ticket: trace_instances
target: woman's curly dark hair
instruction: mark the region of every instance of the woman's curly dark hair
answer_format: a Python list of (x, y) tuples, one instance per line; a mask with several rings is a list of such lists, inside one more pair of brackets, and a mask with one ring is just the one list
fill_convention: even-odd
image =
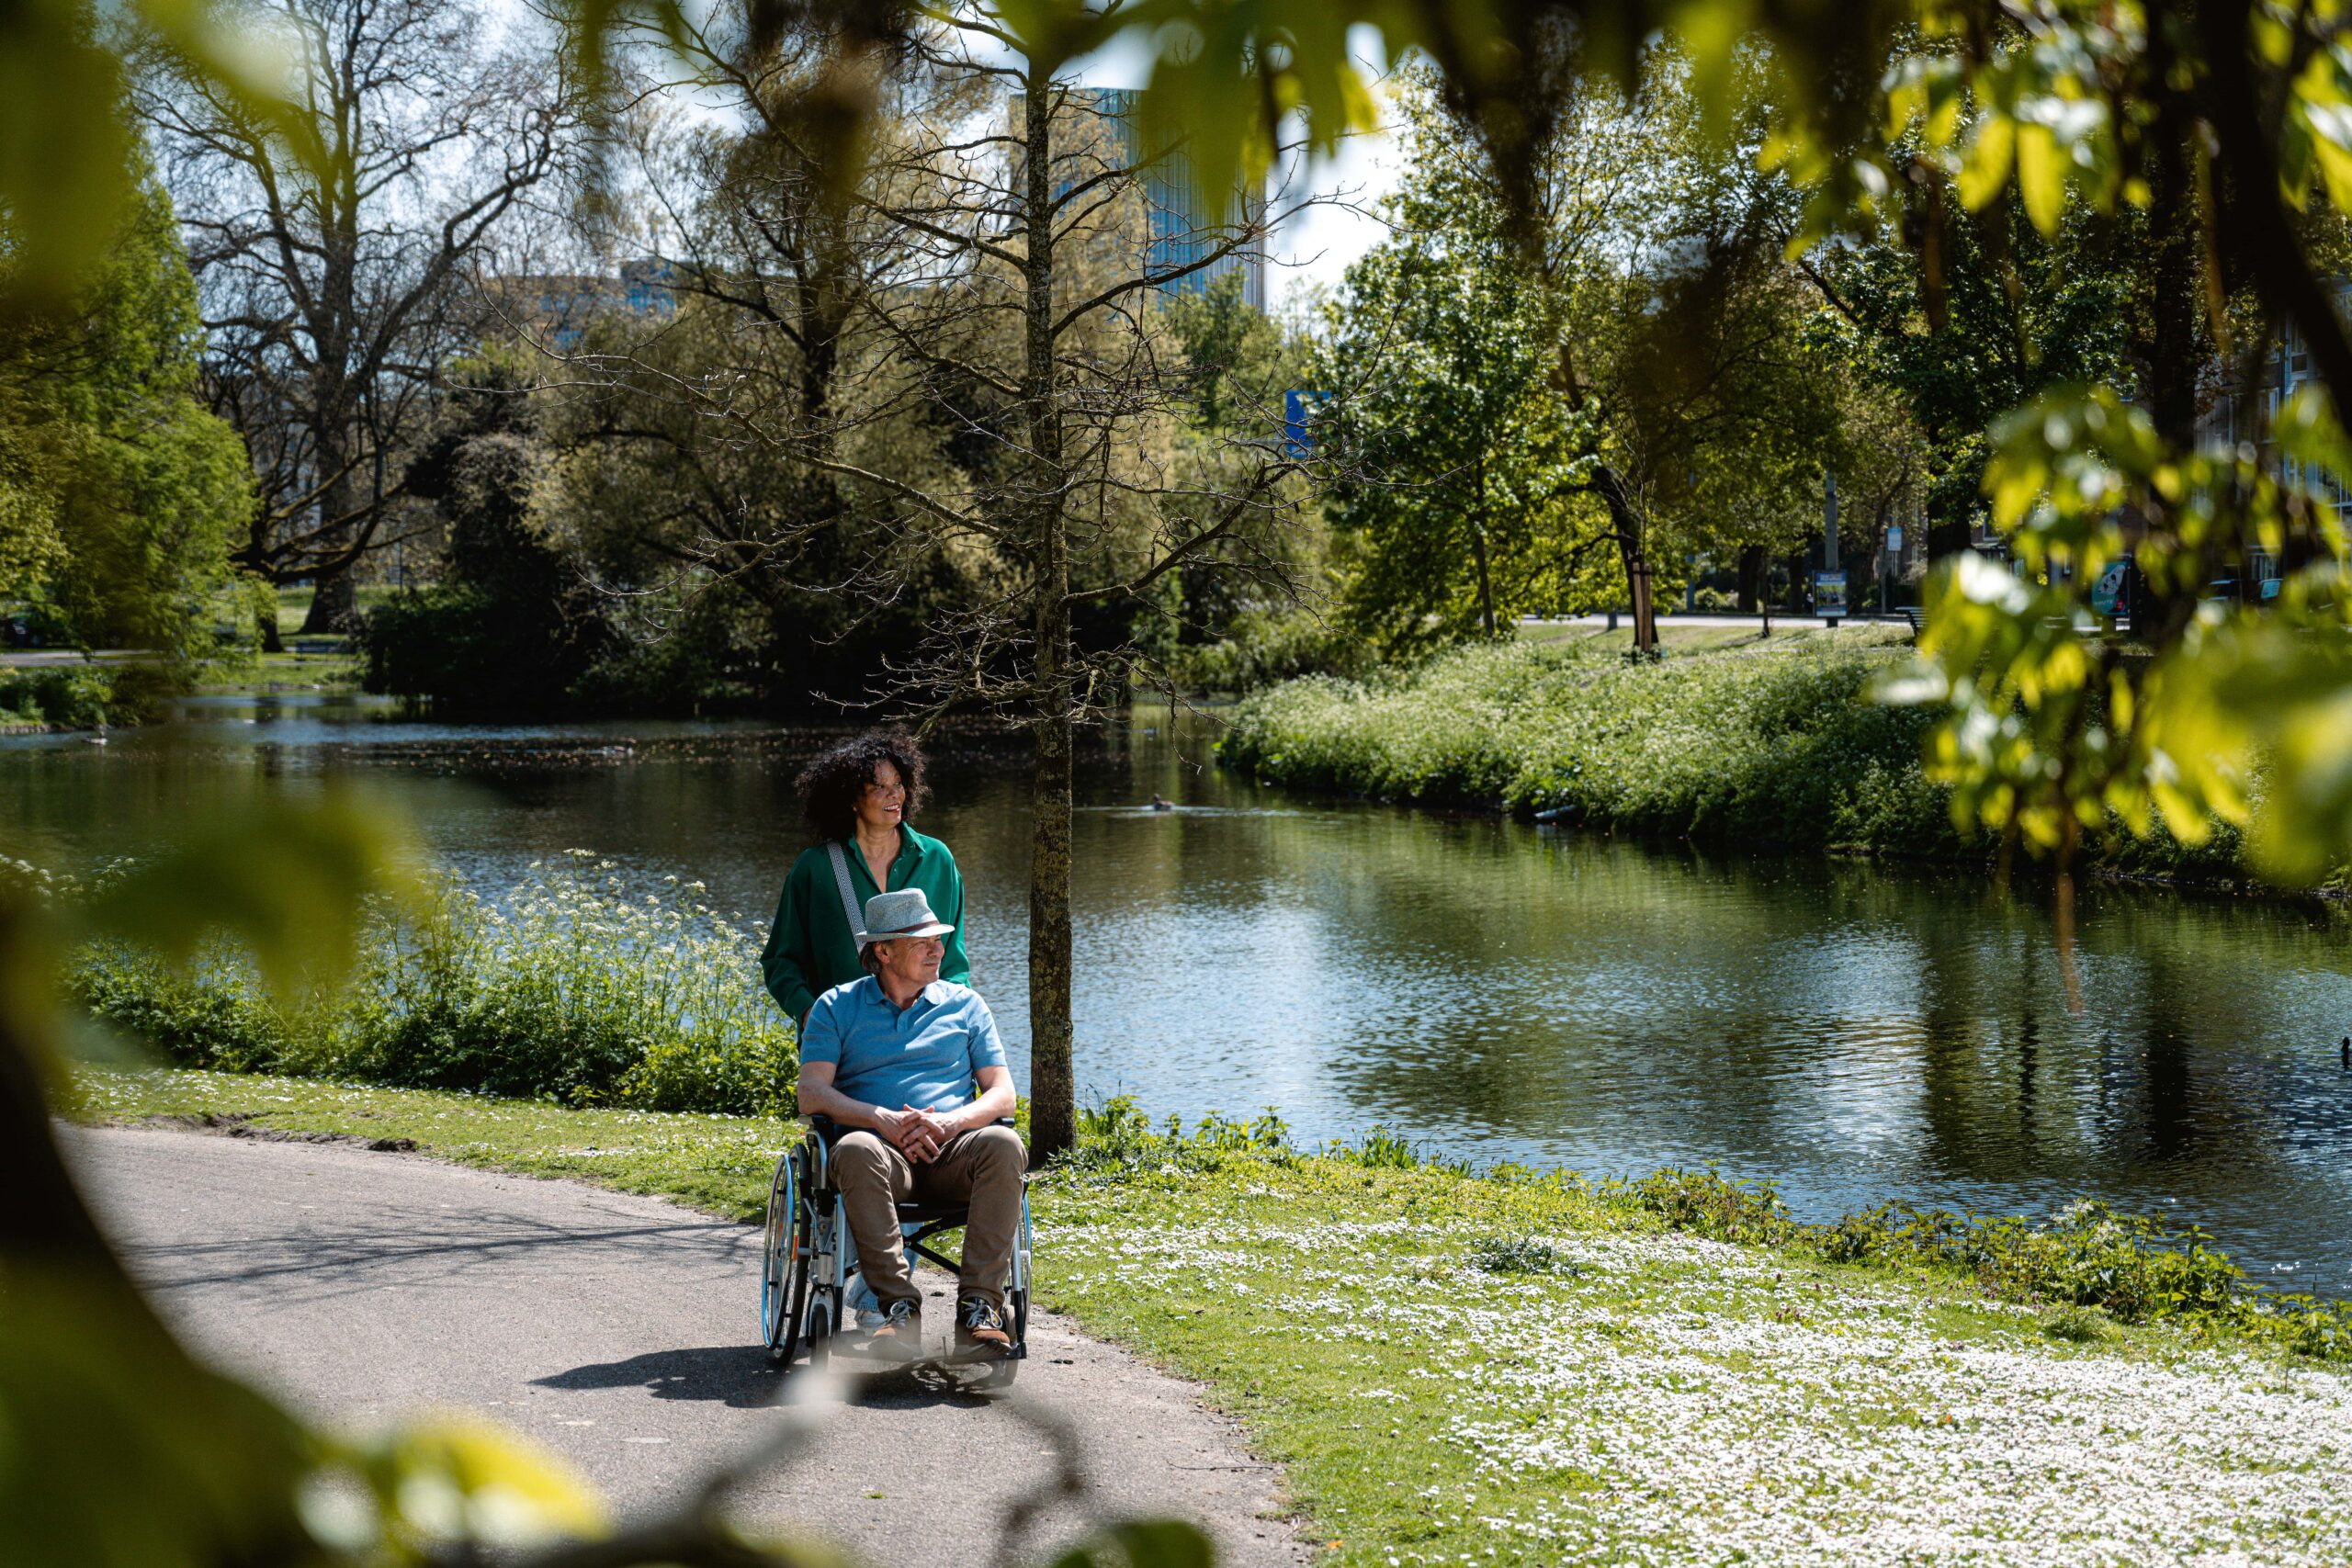
[(875, 781), (877, 765), (886, 761), (894, 766), (905, 786), (901, 822), (911, 822), (927, 798), (924, 758), (913, 739), (902, 729), (893, 728), (872, 731), (839, 744), (809, 762), (795, 779), (802, 798), (805, 819), (820, 840), (847, 840), (854, 830), (855, 805), (866, 785)]

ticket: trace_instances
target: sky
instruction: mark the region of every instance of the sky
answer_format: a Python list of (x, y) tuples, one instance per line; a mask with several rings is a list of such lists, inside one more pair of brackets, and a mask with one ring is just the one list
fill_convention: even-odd
[[(1345, 204), (1309, 207), (1276, 231), (1270, 248), (1268, 303), (1279, 311), (1286, 302), (1317, 288), (1336, 289), (1347, 266), (1379, 240), (1385, 230), (1370, 210), (1396, 182), (1397, 143), (1385, 123), (1376, 131), (1349, 136), (1337, 156), (1307, 164), (1302, 157), (1274, 171), (1272, 184), (1278, 203), (1286, 205), (1309, 194), (1343, 197)], [(1134, 39), (1074, 62), (1071, 74), (1088, 85), (1137, 88), (1147, 84), (1151, 62), (1143, 41)], [(1378, 31), (1361, 25), (1351, 33), (1350, 47), (1369, 77), (1379, 79), (1387, 69)], [(1386, 95), (1375, 88), (1374, 97), (1386, 111)]]
[(1315, 207), (1298, 214), (1275, 235), (1270, 251), (1269, 303), (1279, 309), (1295, 291), (1321, 287), (1336, 289), (1346, 266), (1384, 236), (1384, 227), (1369, 210), (1396, 181), (1396, 141), (1385, 125), (1379, 131), (1348, 138), (1338, 156), (1298, 175), (1298, 186), (1319, 194), (1348, 193), (1348, 207)]

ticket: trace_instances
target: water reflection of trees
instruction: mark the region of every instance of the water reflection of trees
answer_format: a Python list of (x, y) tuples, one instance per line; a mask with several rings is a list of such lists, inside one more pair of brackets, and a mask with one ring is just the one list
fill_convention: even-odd
[(2045, 897), (2030, 886), (2002, 896), (1980, 878), (1804, 861), (1733, 861), (1558, 837), (1496, 820), (1308, 809), (1296, 815), (1197, 820), (1182, 828), (1182, 863), (1142, 868), (1094, 891), (1108, 917), (1120, 903), (1183, 899), (1205, 920), (1286, 909), (1353, 983), (1385, 998), (1376, 1033), (1338, 1032), (1287, 1046), (1315, 1050), (1364, 1118), (1570, 1147), (1654, 1141), (1661, 1150), (1819, 1151), (1826, 1130), (1859, 1157), (1923, 1180), (2082, 1182), (2152, 1166), (2221, 1166), (2243, 1177), (2292, 1150), (2291, 1126), (2345, 1136), (2343, 1104), (2313, 1105), (2301, 1047), (2319, 1026), (2310, 994), (2273, 994), (2262, 976), (2310, 971), (2352, 998), (2338, 921), (2302, 909), (2246, 908), (2124, 889), (2086, 890), (2077, 948), (2085, 1012), (2069, 1012)]

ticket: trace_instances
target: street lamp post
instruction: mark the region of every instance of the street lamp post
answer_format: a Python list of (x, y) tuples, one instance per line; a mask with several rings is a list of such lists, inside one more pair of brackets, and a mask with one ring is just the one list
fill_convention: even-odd
[(1844, 612), (1844, 575), (1840, 567), (1838, 495), (1834, 472), (1824, 474), (1826, 510), (1822, 570), (1816, 581), (1815, 602), (1826, 626), (1834, 627)]

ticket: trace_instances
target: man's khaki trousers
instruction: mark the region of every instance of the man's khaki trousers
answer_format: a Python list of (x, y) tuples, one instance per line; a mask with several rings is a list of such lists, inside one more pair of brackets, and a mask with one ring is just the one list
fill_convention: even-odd
[(981, 1296), (1003, 1313), (1005, 1284), (1021, 1212), (1026, 1154), (1018, 1134), (1011, 1128), (993, 1124), (966, 1131), (948, 1141), (931, 1163), (913, 1164), (877, 1132), (863, 1129), (844, 1134), (834, 1145), (831, 1156), (863, 1272), (883, 1308), (897, 1300), (920, 1303), (921, 1292), (911, 1280), (895, 1206), (899, 1201), (969, 1204), (962, 1247), (958, 1294)]

